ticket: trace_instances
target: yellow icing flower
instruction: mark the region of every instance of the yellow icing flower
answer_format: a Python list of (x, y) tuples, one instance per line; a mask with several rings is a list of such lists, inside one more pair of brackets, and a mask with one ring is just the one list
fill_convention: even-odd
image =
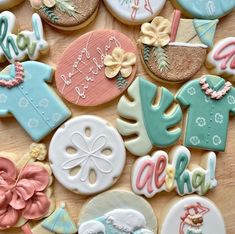
[(151, 46), (158, 47), (162, 47), (166, 45), (170, 42), (170, 36), (169, 36), (171, 28), (171, 24), (169, 20), (159, 16), (159, 17), (154, 18), (152, 22), (150, 23), (144, 23), (141, 27), (141, 32), (140, 41), (144, 44)]
[(132, 71), (132, 67), (136, 62), (136, 55), (133, 53), (129, 52), (125, 52), (122, 48), (118, 47), (117, 47), (112, 51), (112, 55), (107, 55), (104, 59), (105, 70), (105, 74), (107, 78), (113, 78), (117, 76), (120, 71), (122, 77), (125, 78), (129, 77), (131, 75)]
[(45, 5), (45, 6), (50, 8), (54, 6), (56, 3), (56, 1), (54, 0), (30, 0), (31, 6), (35, 9), (39, 9)]
[(175, 171), (173, 167), (174, 166), (169, 165), (166, 169), (166, 176), (165, 181), (167, 190), (170, 191), (174, 189), (174, 181)]
[(42, 161), (44, 160), (47, 154), (47, 150), (45, 145), (43, 144), (32, 143), (30, 146), (30, 150), (29, 154), (31, 158), (38, 159), (36, 160)]

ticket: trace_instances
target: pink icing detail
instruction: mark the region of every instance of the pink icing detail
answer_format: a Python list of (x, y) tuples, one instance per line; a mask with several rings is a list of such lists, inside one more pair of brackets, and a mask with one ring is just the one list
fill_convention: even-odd
[(179, 10), (175, 10), (173, 14), (173, 17), (171, 31), (170, 42), (175, 42), (179, 26), (181, 17), (181, 12)]
[(24, 234), (33, 234), (31, 230), (29, 225), (27, 223), (21, 227), (21, 231), (22, 230)]
[(202, 78), (199, 82), (201, 86), (201, 89), (204, 91), (207, 96), (210, 96), (210, 98), (218, 100), (220, 99), (227, 94), (230, 90), (232, 86), (233, 85), (229, 82), (226, 82), (224, 86), (221, 90), (217, 91), (215, 91), (212, 89), (210, 87), (205, 78)]
[(148, 11), (153, 15), (154, 14), (150, 3), (150, 0), (145, 0), (145, 6), (144, 6), (147, 11)]
[(225, 70), (227, 67), (230, 60), (231, 60), (230, 67), (231, 69), (235, 69), (235, 48), (228, 52), (223, 53), (223, 51), (227, 49), (229, 46), (234, 45), (235, 45), (235, 40), (230, 42), (229, 42), (226, 44), (225, 44), (215, 52), (214, 57), (215, 60), (220, 61), (218, 60), (223, 60), (220, 67), (223, 70)]
[(160, 156), (157, 162), (155, 172), (155, 184), (158, 189), (162, 187), (165, 182), (165, 176), (161, 179), (159, 178), (165, 170), (167, 164), (167, 160), (166, 157), (162, 156)]
[(15, 65), (15, 78), (10, 80), (8, 80), (0, 79), (0, 86), (6, 87), (9, 88), (9, 89), (19, 85), (19, 84), (23, 82), (24, 72), (24, 70), (22, 64), (20, 62), (16, 62)]
[[(132, 6), (132, 10), (133, 9), (131, 13), (131, 19), (134, 21), (136, 18), (136, 16), (140, 6), (139, 7), (140, 1), (141, 0), (134, 0), (134, 2)], [(145, 3), (144, 8), (148, 11), (153, 15), (154, 13), (151, 6), (150, 0), (145, 0)]]
[(0, 219), (0, 228), (2, 229), (12, 227), (17, 223), (21, 216), (27, 220), (31, 220), (38, 219), (44, 216), (47, 212), (50, 206), (50, 202), (44, 192), (47, 187), (49, 183), (49, 175), (46, 169), (35, 164), (27, 165), (18, 172), (18, 171), (14, 164), (8, 159), (0, 157)]

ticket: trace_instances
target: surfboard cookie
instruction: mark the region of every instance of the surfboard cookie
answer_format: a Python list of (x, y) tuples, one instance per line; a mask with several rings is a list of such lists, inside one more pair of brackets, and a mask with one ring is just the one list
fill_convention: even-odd
[(62, 30), (76, 30), (82, 28), (86, 26), (94, 20), (98, 12), (99, 4), (99, 0), (68, 0), (30, 0), (32, 6), (35, 10), (46, 22), (55, 27)]

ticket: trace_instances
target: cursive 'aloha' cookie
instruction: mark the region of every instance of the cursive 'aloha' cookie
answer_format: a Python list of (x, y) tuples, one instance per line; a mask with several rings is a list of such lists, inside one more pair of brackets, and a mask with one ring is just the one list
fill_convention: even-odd
[(111, 187), (117, 180), (121, 174), (124, 167), (126, 156), (124, 145), (121, 137), (115, 128), (112, 127), (109, 123), (102, 119), (94, 116), (88, 116), (83, 116), (77, 117), (65, 123), (65, 125), (57, 130), (50, 143), (49, 156), (50, 163), (54, 174), (58, 181), (65, 187), (73, 192), (88, 195), (94, 194), (105, 190)]
[(217, 19), (222, 17), (226, 15), (232, 11), (235, 7), (235, 1), (231, 0), (180, 0), (171, 0), (171, 1), (175, 7), (181, 10), (184, 14), (185, 15), (191, 18), (208, 19)]
[(224, 151), (226, 146), (227, 134), (229, 119), (229, 115), (235, 115), (235, 89), (230, 82), (227, 82), (218, 76), (206, 75), (198, 79), (193, 80), (187, 83), (180, 89), (176, 95), (176, 99), (181, 106), (188, 109), (188, 115), (186, 121), (186, 126), (185, 128), (186, 132), (184, 138), (184, 145), (188, 147), (217, 151)]
[[(174, 107), (174, 96), (170, 91), (163, 87), (160, 88), (154, 84), (138, 76), (133, 83), (128, 89), (128, 94), (129, 98), (125, 95), (121, 97), (117, 107), (117, 111), (120, 117), (116, 122), (118, 130), (123, 136), (130, 137), (125, 140), (125, 147), (133, 154), (137, 156), (142, 156), (148, 153), (154, 146), (161, 147), (166, 147), (175, 143), (179, 138), (181, 134), (181, 129), (175, 126), (182, 120), (182, 112), (180, 106), (178, 105)], [(168, 129), (173, 128), (175, 129)]]
[(136, 64), (136, 47), (127, 36), (117, 31), (111, 30), (99, 30), (87, 33), (78, 38), (63, 54), (56, 70), (56, 85), (61, 95), (69, 101), (80, 106), (96, 106), (107, 102), (119, 96), (128, 87), (135, 77), (137, 67)]
[(0, 9), (1, 11), (4, 10), (11, 8), (19, 4), (25, 0), (0, 0)]
[(182, 146), (175, 146), (169, 154), (163, 151), (157, 151), (151, 156), (145, 156), (138, 159), (135, 163), (132, 170), (132, 187), (133, 191), (137, 194), (144, 195), (149, 198), (163, 191), (170, 192), (175, 189), (178, 194), (182, 196), (187, 194), (196, 193), (201, 195), (205, 195), (209, 190), (215, 188), (217, 182), (215, 178), (216, 160), (216, 156), (214, 152), (210, 152), (206, 153), (203, 157), (202, 166), (194, 165), (190, 165), (191, 153), (186, 147)]
[(165, 218), (163, 215), (161, 218), (162, 220), (160, 230), (160, 234), (168, 234), (172, 233), (177, 234), (202, 234), (207, 233), (226, 234), (226, 230), (224, 220), (221, 213), (215, 204), (209, 199), (198, 196), (190, 196), (180, 199), (175, 199), (171, 201), (166, 210), (163, 214), (165, 214)]
[(99, 4), (99, 0), (88, 0), (90, 1), (84, 0), (30, 0), (31, 5), (40, 16), (48, 23), (54, 27), (63, 30), (76, 30), (82, 28), (86, 26), (94, 20), (98, 12)]
[(139, 40), (139, 45), (141, 52), (141, 58), (147, 72), (155, 79), (167, 82), (183, 82), (194, 76), (200, 69), (204, 63), (206, 56), (208, 46), (212, 47), (216, 26), (219, 20), (203, 20), (193, 19), (195, 20), (187, 19), (181, 19), (181, 15), (180, 11), (174, 11), (172, 18), (172, 22), (162, 17), (155, 17), (151, 23), (144, 23), (141, 27), (141, 34)]
[(208, 55), (206, 64), (209, 69), (211, 69), (211, 73), (213, 74), (220, 75), (224, 76), (232, 81), (235, 81), (235, 37), (229, 37), (222, 40), (215, 44), (214, 48), (212, 49)]
[(7, 66), (0, 74), (0, 117), (6, 117), (10, 115), (13, 115), (19, 123), (34, 141), (39, 141), (51, 132), (69, 118), (71, 114), (69, 110), (50, 87), (45, 82), (52, 82), (53, 73), (53, 69), (47, 65), (39, 62), (31, 61), (21, 63), (17, 62), (13, 65)]
[(157, 0), (159, 1), (151, 0), (104, 0), (104, 2), (107, 7), (114, 16), (121, 21), (126, 24), (137, 25), (151, 20), (158, 15), (164, 6), (166, 2), (166, 0)]
[(158, 224), (154, 212), (148, 202), (139, 196), (136, 195), (131, 192), (123, 190), (112, 190), (101, 194), (95, 197), (89, 201), (84, 206), (79, 216), (79, 228), (78, 233), (85, 234), (91, 234), (89, 233), (97, 234), (101, 233), (114, 234), (132, 233), (133, 234), (157, 234)]

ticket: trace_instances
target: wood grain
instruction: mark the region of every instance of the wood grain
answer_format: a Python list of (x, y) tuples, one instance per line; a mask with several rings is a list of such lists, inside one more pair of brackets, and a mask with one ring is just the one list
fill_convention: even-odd
[[(211, 199), (215, 202), (222, 212), (225, 220), (228, 234), (235, 234), (235, 167), (235, 118), (231, 117), (226, 152), (218, 154), (217, 161), (217, 167), (216, 176), (218, 180), (218, 186), (215, 190), (208, 193), (207, 197)], [(51, 49), (48, 55), (40, 58), (40, 61), (47, 63), (55, 68), (64, 50), (76, 39), (81, 35), (92, 30), (105, 28), (118, 30), (125, 34), (134, 41), (137, 41), (140, 28), (137, 26), (126, 26), (115, 20), (102, 4), (98, 16), (94, 22), (84, 29), (72, 32), (64, 32), (53, 28), (45, 23), (45, 34)], [(21, 155), (25, 153), (28, 149), (29, 145), (32, 141), (18, 124), (14, 118), (6, 118), (0, 120), (0, 151), (12, 152)], [(75, 222), (78, 222), (79, 212), (86, 201), (88, 197), (81, 196), (68, 191), (56, 182), (54, 184), (54, 192), (57, 202), (65, 200)], [(82, 108), (65, 102), (71, 110), (74, 116), (85, 114), (91, 114), (101, 116), (115, 125), (116, 113), (116, 106), (118, 102), (118, 97), (115, 100), (107, 104), (97, 107)], [(235, 35), (235, 10), (231, 14), (221, 19), (217, 29), (216, 37), (216, 41), (222, 38)], [(21, 29), (31, 29), (31, 18), (32, 10), (28, 1), (27, 1), (12, 10), (16, 15), (17, 19)], [(162, 193), (149, 200), (158, 218), (164, 209), (165, 205), (173, 198), (177, 196), (175, 192), (170, 193)], [(125, 170), (114, 188), (130, 188), (130, 175), (132, 166), (136, 158), (128, 154)], [(174, 92), (181, 86), (179, 85), (166, 85), (151, 79), (146, 73), (138, 58), (138, 75), (142, 75), (160, 85), (164, 85)], [(173, 9), (169, 1), (168, 1), (161, 15), (169, 17)], [(202, 152), (199, 150), (192, 150), (192, 158), (193, 162), (200, 163), (200, 156)], [(195, 77), (199, 77), (204, 74), (209, 73), (204, 66)], [(22, 232), (12, 230), (8, 232), (0, 230), (0, 234), (6, 233), (17, 234)], [(48, 145), (53, 134), (42, 141)], [(1, 71), (5, 65), (1, 64)], [(182, 143), (182, 137), (178, 143)]]

